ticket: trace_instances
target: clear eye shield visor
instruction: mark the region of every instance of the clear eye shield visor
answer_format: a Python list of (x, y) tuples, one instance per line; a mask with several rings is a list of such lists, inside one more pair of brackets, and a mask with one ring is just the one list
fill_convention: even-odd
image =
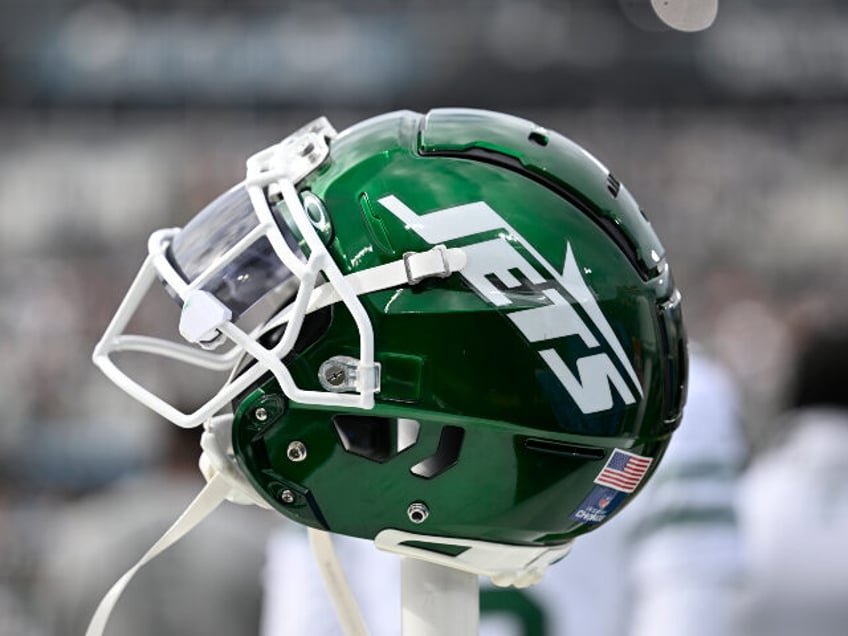
[[(291, 227), (277, 218), (277, 225), (286, 246), (279, 254), (262, 228), (246, 186), (240, 183), (211, 203), (171, 239), (166, 249), (166, 257), (178, 276), (193, 289), (200, 289), (212, 295), (232, 311), (232, 320), (236, 320), (266, 295), (292, 277), (291, 262), (292, 257), (305, 264), (306, 260)], [(196, 342), (205, 339), (184, 334), (187, 339)], [(172, 295), (177, 296), (174, 290), (170, 289)]]

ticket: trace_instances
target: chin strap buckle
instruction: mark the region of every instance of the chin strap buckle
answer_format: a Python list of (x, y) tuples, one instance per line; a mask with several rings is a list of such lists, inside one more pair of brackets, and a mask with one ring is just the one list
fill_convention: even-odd
[(407, 252), (403, 254), (403, 261), (408, 285), (414, 285), (426, 278), (434, 277), (446, 278), (463, 267), (466, 259), (464, 252), (458, 249), (449, 249), (442, 245), (437, 245), (425, 252)]

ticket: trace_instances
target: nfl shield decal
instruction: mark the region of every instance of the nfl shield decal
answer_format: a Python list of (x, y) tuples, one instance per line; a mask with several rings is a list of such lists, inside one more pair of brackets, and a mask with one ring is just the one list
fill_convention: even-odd
[(602, 486), (595, 486), (588, 496), (583, 501), (580, 506), (569, 518), (586, 523), (599, 523), (603, 521), (622, 504), (628, 494), (614, 489)]

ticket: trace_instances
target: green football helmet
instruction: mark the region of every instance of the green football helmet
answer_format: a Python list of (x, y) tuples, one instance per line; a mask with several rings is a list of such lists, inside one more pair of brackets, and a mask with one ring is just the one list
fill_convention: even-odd
[[(685, 396), (687, 356), (680, 301), (659, 240), (630, 193), (601, 163), (567, 138), (519, 118), (481, 110), (439, 109), (424, 115), (404, 110), (370, 119), (337, 134), (323, 117), (248, 160), (246, 179), (211, 203), (183, 228), (161, 230), (151, 236), (147, 261), (94, 354), (95, 362), (123, 389), (181, 427), (205, 424), (203, 473), (226, 473), (233, 486), (232, 498), (267, 506), (304, 525), (376, 541), (378, 547), (494, 577), (495, 582), (525, 584), (537, 579), (548, 564), (564, 556), (573, 538), (600, 526), (633, 497), (655, 469), (681, 417)], [(116, 351), (142, 351), (230, 374), (219, 391), (193, 413), (184, 413), (119, 370), (112, 357)], [(182, 307), (179, 330), (187, 344), (122, 333), (147, 290), (158, 278)]]

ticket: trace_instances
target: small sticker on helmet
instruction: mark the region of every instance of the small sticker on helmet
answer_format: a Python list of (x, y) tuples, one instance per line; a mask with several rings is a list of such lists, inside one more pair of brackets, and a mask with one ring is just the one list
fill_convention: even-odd
[(605, 465), (594, 481), (598, 484), (610, 487), (623, 492), (631, 493), (637, 488), (647, 473), (653, 461), (652, 457), (645, 457), (616, 448), (612, 452)]
[(571, 519), (586, 523), (596, 524), (602, 522), (620, 506), (627, 497), (626, 493), (607, 487), (596, 485), (574, 513), (570, 517)]

